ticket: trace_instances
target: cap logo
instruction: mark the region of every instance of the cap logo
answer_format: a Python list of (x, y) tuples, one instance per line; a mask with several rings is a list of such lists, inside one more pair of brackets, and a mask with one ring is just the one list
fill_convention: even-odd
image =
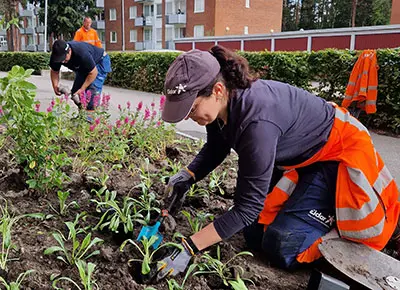
[(182, 92), (186, 92), (185, 87), (186, 89), (187, 85), (178, 84), (180, 85), (177, 86), (173, 89), (167, 89), (167, 94), (170, 95), (176, 94), (178, 95), (182, 93)]

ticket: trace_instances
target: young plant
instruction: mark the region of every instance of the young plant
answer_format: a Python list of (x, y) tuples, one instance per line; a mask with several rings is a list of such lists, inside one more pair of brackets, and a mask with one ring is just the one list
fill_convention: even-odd
[(193, 197), (197, 196), (202, 197), (209, 197), (209, 193), (208, 190), (205, 189), (196, 185), (197, 184), (193, 184), (190, 188), (187, 194), (188, 197)]
[(100, 289), (96, 283), (96, 282), (92, 277), (94, 273), (96, 265), (92, 263), (87, 263), (81, 260), (76, 261), (76, 263), (78, 269), (81, 280), (81, 284), (82, 284), (84, 288), (82, 288), (74, 281), (71, 278), (67, 277), (62, 277), (56, 278), (56, 275), (52, 274), (50, 278), (52, 282), (52, 287), (55, 289), (59, 290), (63, 290), (63, 288), (59, 288), (57, 285), (58, 282), (63, 281), (63, 280), (71, 283), (79, 290), (95, 290)]
[(111, 168), (108, 171), (105, 166), (101, 161), (97, 160), (93, 163), (95, 163), (95, 165), (88, 168), (93, 172), (98, 172), (98, 176), (88, 176), (88, 179), (99, 185), (102, 188), (107, 188), (107, 184), (106, 184), (112, 171), (121, 169), (123, 165), (119, 164), (113, 164)]
[(217, 250), (217, 257), (213, 258), (209, 253), (204, 253), (200, 259), (205, 261), (198, 264), (199, 271), (195, 272), (194, 275), (207, 274), (215, 275), (221, 278), (222, 281), (225, 286), (229, 286), (229, 281), (234, 279), (232, 276), (232, 270), (237, 270), (238, 272), (236, 278), (243, 274), (244, 270), (240, 265), (232, 264), (235, 259), (240, 256), (244, 255), (248, 255), (253, 256), (253, 254), (247, 251), (244, 251), (234, 255), (231, 259), (224, 263), (221, 260), (220, 248), (218, 245)]
[(213, 221), (214, 219), (214, 215), (200, 211), (195, 213), (197, 214), (196, 215), (192, 217), (192, 216), (189, 211), (183, 210), (182, 209), (182, 214), (186, 217), (189, 223), (192, 230), (192, 234), (196, 233), (202, 229), (204, 225), (207, 221)]
[(168, 288), (168, 290), (184, 290), (184, 286), (187, 280), (194, 270), (196, 269), (197, 265), (198, 264), (191, 264), (186, 272), (183, 280), (181, 284), (178, 283), (175, 279), (171, 279), (167, 280)]
[[(60, 251), (63, 255), (56, 256), (57, 258), (67, 264), (73, 265), (79, 260), (85, 260), (91, 257), (100, 253), (101, 251), (97, 250), (90, 252), (89, 250), (96, 245), (99, 245), (103, 243), (102, 239), (96, 237), (92, 240), (91, 232), (86, 235), (82, 242), (80, 242), (77, 236), (85, 231), (81, 228), (76, 229), (77, 220), (74, 222), (66, 222), (65, 224), (70, 232), (66, 238), (60, 231), (52, 233), (54, 239), (58, 242), (59, 246), (54, 246), (47, 248), (44, 252), (45, 255), (49, 255)], [(67, 243), (72, 245), (71, 249), (66, 245)]]
[(213, 192), (217, 191), (220, 195), (224, 195), (225, 193), (225, 192), (222, 186), (227, 174), (225, 171), (220, 174), (218, 174), (215, 170), (211, 172), (209, 185), (208, 186), (210, 191)]
[[(231, 286), (233, 290), (248, 290), (247, 286), (246, 286), (244, 281), (241, 279), (239, 275), (237, 275), (236, 278), (236, 280), (229, 280), (228, 282), (230, 286)], [(246, 280), (254, 285), (254, 282), (248, 279)]]
[(34, 270), (28, 270), (25, 272), (20, 274), (15, 282), (12, 282), (8, 283), (4, 278), (0, 276), (0, 281), (3, 285), (5, 288), (5, 290), (19, 290), (22, 283), (26, 276), (34, 272)]
[[(69, 203), (66, 202), (67, 198), (69, 197), (70, 193), (69, 191), (58, 191), (57, 193), (59, 201), (59, 212), (58, 212), (61, 216), (65, 216), (69, 207), (72, 206), (76, 207), (74, 208), (79, 208), (79, 206), (77, 202), (76, 201), (72, 201)], [(57, 212), (56, 209), (55, 211)]]
[(159, 203), (159, 202), (156, 198), (155, 194), (152, 192), (148, 192), (150, 193), (143, 194), (138, 198), (140, 199), (134, 199), (135, 203), (137, 206), (137, 212), (141, 214), (144, 218), (144, 222), (145, 224), (149, 224), (151, 217), (151, 213), (154, 212), (159, 213), (161, 212), (160, 208), (157, 207)]
[(149, 274), (151, 270), (150, 266), (153, 262), (153, 257), (155, 253), (163, 247), (172, 246), (182, 249), (182, 246), (179, 244), (171, 242), (168, 242), (163, 244), (153, 251), (151, 251), (151, 248), (153, 244), (157, 241), (157, 237), (153, 235), (150, 239), (143, 237), (140, 241), (143, 247), (143, 251), (141, 248), (136, 242), (130, 239), (127, 240), (123, 242), (123, 243), (120, 247), (120, 251), (122, 252), (127, 243), (134, 245), (142, 256), (142, 259), (131, 259), (127, 262), (130, 263), (135, 261), (140, 262), (141, 262), (141, 272), (144, 276), (145, 275)]
[(136, 209), (135, 200), (129, 197), (124, 196), (122, 207), (120, 207), (118, 201), (115, 200), (115, 194), (108, 201), (104, 202), (99, 202), (95, 201), (97, 204), (97, 209), (106, 209), (103, 214), (95, 228), (95, 230), (99, 228), (102, 230), (106, 227), (110, 230), (114, 232), (118, 233), (121, 225), (123, 225), (124, 232), (127, 234), (129, 232), (133, 232), (135, 222), (145, 224), (143, 219), (143, 215)]
[(12, 242), (12, 237), (11, 232), (13, 227), (21, 218), (28, 217), (44, 219), (44, 214), (27, 214), (15, 216), (9, 213), (6, 201), (4, 206), (0, 206), (1, 215), (0, 222), (1, 243), (0, 264), (0, 269), (5, 270), (7, 269), (7, 265), (8, 261), (19, 260), (15, 258), (9, 258), (10, 251), (16, 247)]

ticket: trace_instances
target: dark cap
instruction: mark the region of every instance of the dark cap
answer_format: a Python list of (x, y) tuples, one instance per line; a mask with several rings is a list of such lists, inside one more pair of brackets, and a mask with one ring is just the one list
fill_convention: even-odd
[(68, 43), (63, 40), (56, 40), (53, 45), (52, 48), (51, 58), (51, 62), (56, 63), (60, 63), (64, 61), (68, 52), (68, 50), (70, 47)]
[(178, 56), (169, 68), (166, 77), (164, 88), (166, 96), (166, 100), (162, 114), (162, 119), (167, 122), (174, 123), (181, 121), (188, 115), (199, 92), (212, 83), (215, 79), (220, 71), (220, 66), (216, 58), (209, 52), (195, 49), (184, 53)]

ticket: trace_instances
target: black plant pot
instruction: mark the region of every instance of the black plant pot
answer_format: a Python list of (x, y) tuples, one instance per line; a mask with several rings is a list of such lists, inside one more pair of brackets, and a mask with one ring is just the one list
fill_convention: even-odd
[(155, 279), (157, 274), (157, 263), (151, 263), (150, 266), (150, 273), (143, 275), (141, 271), (142, 263), (138, 261), (134, 261), (130, 263), (130, 265), (129, 270), (132, 277), (137, 283), (142, 284), (154, 284), (156, 283)]

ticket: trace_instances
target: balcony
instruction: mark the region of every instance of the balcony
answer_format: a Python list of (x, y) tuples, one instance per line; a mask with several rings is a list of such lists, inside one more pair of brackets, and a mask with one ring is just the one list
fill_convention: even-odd
[(21, 17), (33, 17), (34, 15), (34, 11), (32, 10), (28, 10), (26, 9), (20, 12), (20, 14)]
[(135, 3), (152, 3), (155, 1), (153, 0), (134, 0)]
[(166, 41), (166, 49), (175, 50), (175, 46), (174, 41), (170, 40), (171, 41)]
[(92, 24), (92, 28), (96, 29), (97, 30), (105, 30), (105, 22), (104, 20), (100, 20), (98, 21), (93, 21)]
[(135, 50), (138, 51), (153, 49), (154, 49), (154, 46), (152, 41), (145, 41), (143, 42), (136, 42), (135, 45)]
[(33, 34), (35, 33), (35, 29), (33, 27), (30, 27), (26, 28), (21, 28), (20, 31), (21, 34)]
[(135, 45), (135, 49), (136, 51), (140, 51), (144, 50), (144, 42), (136, 42)]
[[(44, 49), (44, 44), (42, 43), (43, 44), (38, 44), (37, 47), (37, 51), (42, 51), (43, 53)], [(49, 46), (47, 43), (47, 51), (50, 51)]]
[(0, 51), (8, 51), (8, 49), (7, 44), (3, 46), (2, 44), (0, 47)]
[(104, 8), (104, 0), (96, 0), (96, 7), (100, 8)]
[(45, 27), (42, 25), (41, 26), (37, 26), (36, 29), (35, 27), (36, 33), (43, 34), (44, 32)]
[(36, 49), (36, 45), (30, 44), (32, 45), (27, 45), (26, 47), (26, 51), (31, 51), (32, 52), (36, 51), (37, 47)]
[(152, 26), (153, 22), (153, 17), (149, 16), (147, 17), (139, 17), (135, 18), (135, 26), (139, 27), (148, 26)]
[(0, 36), (6, 36), (7, 34), (6, 30), (4, 29), (0, 29)]
[(186, 24), (186, 14), (169, 14), (171, 15), (167, 15), (166, 20), (166, 24)]

